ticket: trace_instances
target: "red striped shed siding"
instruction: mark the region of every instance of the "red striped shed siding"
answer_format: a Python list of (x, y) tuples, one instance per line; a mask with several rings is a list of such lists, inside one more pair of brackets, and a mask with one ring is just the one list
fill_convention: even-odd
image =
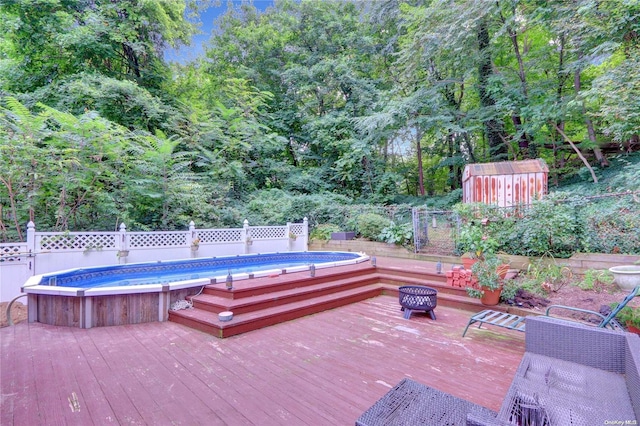
[(463, 175), (463, 203), (478, 202), (506, 207), (521, 204), (529, 204), (536, 199), (540, 199), (547, 193), (548, 169), (545, 163), (541, 160), (527, 160), (520, 161), (497, 163), (469, 164), (465, 169)]

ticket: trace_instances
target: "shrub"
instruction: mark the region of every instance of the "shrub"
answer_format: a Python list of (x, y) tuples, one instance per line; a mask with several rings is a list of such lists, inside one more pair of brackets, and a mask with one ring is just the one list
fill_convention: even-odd
[(543, 200), (534, 202), (529, 208), (525, 210), (523, 218), (515, 223), (514, 232), (512, 236), (523, 249), (521, 254), (529, 256), (539, 256), (549, 253), (555, 257), (570, 257), (577, 248), (577, 225), (572, 206), (566, 203), (557, 203), (554, 197), (550, 196)]
[(402, 245), (404, 246), (412, 244), (413, 234), (413, 227), (411, 223), (397, 224), (393, 223), (382, 230), (378, 238), (381, 241), (391, 244)]
[(391, 225), (393, 221), (381, 215), (373, 213), (366, 213), (358, 216), (356, 220), (357, 226), (357, 232), (363, 237), (375, 241), (377, 241), (383, 229)]
[(620, 198), (593, 203), (581, 209), (580, 222), (582, 233), (582, 249), (587, 252), (636, 254), (640, 252), (640, 216), (638, 212), (638, 204), (630, 195)]
[(461, 227), (457, 248), (460, 253), (470, 253), (473, 258), (481, 259), (485, 256), (494, 254), (499, 244), (498, 241), (488, 235), (484, 228), (478, 225), (466, 224)]
[(332, 224), (320, 224), (315, 227), (310, 233), (310, 238), (313, 240), (318, 240), (327, 241), (331, 239), (331, 234), (335, 232), (340, 232), (340, 227), (336, 225)]
[(255, 192), (246, 206), (246, 217), (251, 224), (277, 225), (288, 222), (300, 222), (306, 216), (312, 226), (322, 223), (330, 223), (335, 224), (341, 228), (345, 226), (345, 220), (350, 207), (350, 200), (346, 197), (330, 193), (326, 193), (303, 195), (294, 195), (278, 189), (270, 189)]

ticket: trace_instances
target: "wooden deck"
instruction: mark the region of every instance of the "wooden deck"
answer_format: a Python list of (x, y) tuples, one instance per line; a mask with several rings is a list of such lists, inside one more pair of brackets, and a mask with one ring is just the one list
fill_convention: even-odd
[(464, 340), (461, 335), (471, 313), (446, 307), (436, 307), (437, 322), (422, 313), (415, 313), (410, 320), (403, 320), (397, 298), (381, 296), (226, 339), (220, 339), (175, 323), (153, 323), (85, 329), (25, 323), (1, 329), (1, 425), (177, 424), (266, 425), (350, 425), (404, 376), (495, 410), (499, 408), (524, 351), (524, 334), (503, 329), (485, 330), (470, 329)]

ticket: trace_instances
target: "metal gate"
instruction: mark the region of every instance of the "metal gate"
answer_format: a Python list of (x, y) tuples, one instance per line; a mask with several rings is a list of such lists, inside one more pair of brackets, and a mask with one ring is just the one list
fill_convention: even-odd
[(455, 245), (456, 237), (459, 227), (459, 218), (453, 211), (431, 211), (424, 208), (413, 208), (412, 213), (415, 253), (424, 253), (446, 255), (455, 255)]

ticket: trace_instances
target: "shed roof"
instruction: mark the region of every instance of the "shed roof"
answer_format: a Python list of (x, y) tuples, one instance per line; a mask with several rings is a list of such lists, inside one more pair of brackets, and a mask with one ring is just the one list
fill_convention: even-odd
[(548, 173), (548, 167), (542, 158), (531, 160), (513, 161), (489, 163), (480, 163), (468, 164), (465, 169), (469, 173), (465, 173), (465, 179), (474, 176), (501, 175), (509, 175), (525, 173)]

